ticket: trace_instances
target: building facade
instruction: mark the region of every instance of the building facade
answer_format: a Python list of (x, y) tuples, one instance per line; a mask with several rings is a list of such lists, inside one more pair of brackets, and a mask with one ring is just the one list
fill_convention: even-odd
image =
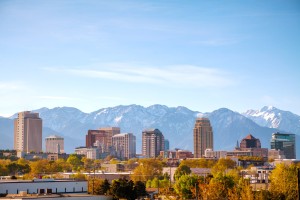
[(80, 147), (76, 147), (78, 148), (75, 148), (75, 153), (78, 155), (83, 155), (87, 158), (92, 159), (99, 159), (100, 157), (99, 149), (95, 148)]
[(242, 139), (240, 143), (240, 147), (241, 149), (246, 148), (261, 148), (261, 144), (259, 139), (256, 138), (250, 134), (248, 135), (243, 139)]
[(270, 143), (271, 149), (279, 150), (283, 151), (286, 159), (296, 159), (296, 147), (295, 134), (289, 134), (281, 133), (277, 132), (272, 134), (272, 138)]
[(193, 130), (194, 134), (194, 156), (195, 158), (199, 158), (204, 157), (206, 148), (207, 149), (212, 149), (213, 151), (213, 132), (212, 127), (208, 118), (197, 118), (195, 124), (195, 126)]
[(116, 156), (122, 160), (127, 160), (131, 158), (134, 158), (136, 153), (136, 137), (131, 133), (123, 133), (121, 134), (117, 134), (112, 137), (112, 145), (113, 145)]
[(33, 113), (29, 111), (26, 111), (18, 113), (18, 117), (14, 121), (14, 149), (18, 151), (25, 152), (41, 152), (42, 150), (42, 119), (40, 118), (38, 113)]
[(117, 134), (120, 134), (120, 128), (118, 127), (103, 127), (105, 128), (100, 128), (97, 130), (88, 130), (88, 132), (86, 136), (86, 147), (90, 148), (93, 147), (97, 147), (100, 151), (102, 153), (109, 153), (111, 152), (112, 144), (112, 137)]
[(154, 158), (160, 155), (160, 151), (164, 151), (164, 137), (160, 130), (158, 129), (147, 129), (142, 132), (142, 155), (148, 158)]
[(169, 140), (165, 139), (164, 142), (164, 150), (167, 151), (171, 148), (170, 147)]
[(61, 154), (59, 153), (64, 153), (64, 138), (56, 135), (52, 135), (45, 138), (46, 153), (56, 153)]

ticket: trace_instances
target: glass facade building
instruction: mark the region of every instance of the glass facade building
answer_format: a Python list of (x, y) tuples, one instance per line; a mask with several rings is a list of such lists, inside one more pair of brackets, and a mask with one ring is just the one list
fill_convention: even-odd
[(283, 151), (286, 158), (287, 159), (296, 159), (296, 147), (295, 138), (295, 134), (291, 134), (281, 133), (277, 132), (272, 134), (272, 138), (270, 143), (271, 149), (280, 150), (282, 150)]

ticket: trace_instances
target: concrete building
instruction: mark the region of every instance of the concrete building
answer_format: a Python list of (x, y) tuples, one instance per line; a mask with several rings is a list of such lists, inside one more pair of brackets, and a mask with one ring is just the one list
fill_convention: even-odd
[(0, 193), (7, 194), (17, 194), (21, 191), (25, 191), (29, 194), (36, 193), (47, 193), (47, 189), (48, 189), (48, 193), (62, 193), (83, 192), (87, 192), (87, 181), (75, 181), (71, 180), (67, 181), (56, 181), (53, 179), (36, 179), (34, 180), (26, 181), (18, 180), (4, 181), (0, 181)]
[(174, 150), (170, 150), (160, 151), (160, 155), (162, 158), (175, 159), (181, 160), (183, 159), (192, 158), (194, 157), (192, 152), (187, 150), (176, 149)]
[(227, 151), (214, 151), (211, 149), (206, 149), (205, 152), (205, 158), (216, 158), (214, 159), (226, 158), (227, 154)]
[(46, 152), (47, 153), (56, 153), (61, 154), (59, 153), (64, 153), (64, 138), (56, 135), (52, 135), (45, 138)]
[(279, 150), (283, 151), (286, 159), (296, 159), (296, 147), (295, 134), (289, 134), (281, 133), (277, 132), (272, 134), (272, 138), (270, 143), (271, 149)]
[(193, 130), (194, 134), (194, 156), (195, 158), (199, 158), (204, 157), (206, 148), (207, 149), (212, 149), (213, 151), (213, 132), (212, 127), (208, 118), (197, 118), (195, 124), (195, 126)]
[(25, 152), (41, 152), (42, 150), (42, 119), (40, 118), (38, 113), (32, 113), (29, 111), (26, 111), (18, 113), (18, 117), (14, 121), (14, 149), (18, 151)]
[(147, 129), (142, 132), (142, 155), (148, 158), (154, 158), (158, 156), (159, 156), (160, 152), (164, 150), (164, 137), (160, 130), (158, 129)]
[(79, 155), (83, 155), (87, 157), (85, 158), (94, 159), (99, 159), (100, 157), (99, 149), (97, 148), (92, 148), (82, 147), (79, 147), (75, 148), (75, 153)]
[(278, 150), (274, 149), (269, 149), (268, 152), (268, 157), (269, 161), (271, 159), (286, 159), (286, 158), (283, 151), (279, 149)]
[(114, 148), (115, 154), (116, 156), (122, 160), (127, 160), (131, 158), (134, 158), (136, 153), (136, 137), (131, 133), (124, 133), (120, 134), (117, 134), (112, 137), (112, 144)]

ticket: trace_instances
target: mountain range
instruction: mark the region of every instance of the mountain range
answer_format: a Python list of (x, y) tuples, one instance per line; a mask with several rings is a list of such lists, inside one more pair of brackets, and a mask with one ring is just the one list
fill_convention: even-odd
[[(249, 110), (243, 113), (238, 113), (226, 108), (221, 108), (209, 113), (202, 113), (197, 111), (193, 111), (185, 107), (169, 107), (157, 104), (147, 107), (135, 105), (120, 106), (105, 108), (89, 113), (85, 113), (76, 108), (71, 107), (41, 108), (32, 112), (38, 112), (43, 120), (43, 138), (55, 134), (65, 137), (65, 151), (69, 153), (74, 152), (75, 147), (85, 145), (85, 136), (89, 129), (98, 129), (99, 127), (114, 126), (119, 126), (122, 132), (130, 132), (137, 136), (137, 153), (141, 153), (141, 140), (142, 130), (149, 128), (158, 128), (170, 142), (170, 148), (180, 148), (193, 151), (193, 129), (196, 118), (200, 116), (207, 117), (210, 119), (213, 128), (214, 136), (214, 150), (231, 150), (235, 147), (236, 143), (249, 134), (261, 140), (262, 147), (269, 148), (272, 133), (277, 132), (284, 132), (296, 134), (296, 141), (299, 141), (300, 131), (300, 116), (299, 116), (288, 111), (284, 111), (271, 106), (266, 106), (259, 110)], [(13, 149), (13, 120), (18, 115), (16, 114), (8, 118), (0, 117), (0, 149)], [(297, 157), (300, 157), (300, 148), (297, 148)]]

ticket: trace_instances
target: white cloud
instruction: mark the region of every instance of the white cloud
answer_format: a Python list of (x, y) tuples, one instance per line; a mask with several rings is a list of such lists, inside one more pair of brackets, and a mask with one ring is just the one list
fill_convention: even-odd
[(233, 80), (228, 73), (215, 68), (202, 67), (191, 65), (180, 65), (160, 67), (153, 67), (142, 65), (126, 63), (110, 63), (106, 64), (101, 64), (90, 66), (89, 69), (77, 68), (78, 69), (71, 68), (67, 69), (49, 68), (44, 68), (44, 70), (61, 73), (64, 73), (84, 77), (95, 78), (112, 80), (136, 83), (142, 83), (155, 84), (167, 86), (186, 87), (223, 87), (230, 86), (234, 84)]

